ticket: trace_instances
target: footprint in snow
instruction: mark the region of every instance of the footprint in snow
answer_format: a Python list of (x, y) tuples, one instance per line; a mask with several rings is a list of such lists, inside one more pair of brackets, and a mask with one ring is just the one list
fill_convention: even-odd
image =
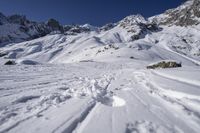
[(105, 97), (100, 97), (102, 98), (98, 99), (98, 101), (107, 106), (116, 107), (121, 107), (126, 105), (126, 101), (123, 99), (117, 96), (110, 96), (112, 97), (108, 96), (103, 96)]
[(28, 101), (33, 100), (41, 97), (39, 96), (23, 96), (19, 98), (12, 103), (26, 103)]
[(127, 123), (126, 128), (126, 133), (167, 133), (174, 132), (178, 133), (181, 132), (180, 129), (176, 129), (175, 127), (167, 128), (161, 125), (159, 125), (155, 123), (149, 121), (143, 120), (139, 120), (141, 121), (136, 121), (133, 123)]

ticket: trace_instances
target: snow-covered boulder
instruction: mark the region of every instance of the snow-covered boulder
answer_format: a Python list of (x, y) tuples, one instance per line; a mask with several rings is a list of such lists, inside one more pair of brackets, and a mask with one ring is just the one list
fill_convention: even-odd
[(147, 69), (151, 69), (162, 68), (169, 68), (182, 67), (182, 64), (181, 63), (176, 61), (172, 61), (168, 60), (169, 61), (166, 60), (164, 61), (162, 61), (151, 64), (147, 66)]

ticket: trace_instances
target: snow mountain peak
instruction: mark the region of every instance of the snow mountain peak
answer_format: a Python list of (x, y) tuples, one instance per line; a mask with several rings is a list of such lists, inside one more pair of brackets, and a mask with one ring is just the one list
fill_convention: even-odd
[(154, 21), (162, 25), (169, 25), (186, 26), (196, 25), (200, 24), (200, 0), (189, 0), (187, 1), (178, 7), (174, 9), (167, 10), (165, 13), (151, 18)]
[(133, 24), (144, 23), (148, 22), (146, 20), (142, 15), (138, 14), (136, 15), (131, 15), (126, 17), (118, 23), (126, 23)]

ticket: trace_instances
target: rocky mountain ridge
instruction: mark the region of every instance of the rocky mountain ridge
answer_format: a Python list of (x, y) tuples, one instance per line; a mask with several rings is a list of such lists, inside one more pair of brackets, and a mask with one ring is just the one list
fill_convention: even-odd
[(174, 9), (170, 9), (168, 10), (164, 13), (163, 14), (151, 17), (150, 20), (159, 24), (160, 25), (168, 25), (185, 26), (189, 26), (196, 25), (200, 24), (200, 0), (189, 0), (187, 1), (178, 7)]
[(142, 38), (147, 34), (161, 30), (160, 26), (164, 25), (173, 26), (173, 25), (180, 26), (187, 26), (198, 25), (200, 22), (200, 0), (188, 0), (177, 8), (168, 10), (165, 13), (145, 19), (142, 15), (131, 15), (116, 23), (109, 23), (104, 26), (100, 27), (95, 27), (88, 24), (84, 25), (61, 25), (58, 21), (54, 19), (50, 19), (46, 22), (41, 22), (41, 23), (28, 20), (26, 17), (27, 16), (19, 15), (6, 16), (0, 13), (0, 45), (1, 47), (7, 44), (21, 42), (41, 37), (51, 33), (52, 34), (56, 34), (61, 33), (67, 35), (76, 35), (80, 33), (94, 31), (99, 32), (103, 32), (110, 31), (116, 27), (121, 27), (124, 31), (124, 28), (127, 32), (128, 39), (125, 41), (133, 41)]

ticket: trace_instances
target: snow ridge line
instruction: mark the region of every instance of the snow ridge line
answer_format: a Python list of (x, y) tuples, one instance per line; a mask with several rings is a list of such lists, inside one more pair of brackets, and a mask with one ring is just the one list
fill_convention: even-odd
[(167, 74), (160, 73), (155, 71), (151, 71), (153, 75), (154, 74), (168, 79), (175, 80), (180, 82), (185, 83), (196, 86), (200, 87), (200, 82), (199, 82), (192, 80), (181, 78), (176, 76), (174, 77)]
[(41, 110), (35, 114), (34, 114), (23, 119), (18, 121), (15, 123), (6, 128), (1, 131), (0, 132), (0, 133), (4, 133), (9, 132), (9, 131), (17, 126), (22, 123), (36, 116), (36, 115), (41, 113), (47, 110), (50, 106), (47, 106), (47, 107)]
[[(160, 117), (158, 116), (160, 115), (155, 114), (157, 113), (153, 111), (150, 105), (144, 102), (140, 96), (135, 94), (130, 91), (130, 94), (138, 100), (148, 111), (152, 113), (153, 116), (154, 114), (154, 117), (158, 118), (160, 121), (165, 122), (165, 120)], [(165, 127), (168, 128), (170, 127)]]
[[(81, 122), (82, 123), (84, 121), (93, 109), (95, 107), (96, 103), (97, 102), (93, 101), (92, 102), (88, 107), (79, 114), (73, 117), (68, 121), (67, 122), (62, 124), (61, 127), (59, 127), (52, 132), (55, 133), (59, 133), (57, 132), (62, 133), (70, 133), (74, 132)], [(64, 126), (66, 125), (67, 127)]]
[[(177, 100), (177, 98), (175, 98), (172, 96), (165, 94), (165, 89), (156, 85), (155, 83), (151, 82), (150, 82), (146, 84), (149, 88), (154, 90), (154, 94), (155, 93), (159, 96), (165, 100), (169, 102), (180, 106), (184, 108), (184, 111), (189, 112), (195, 116), (199, 119), (200, 118), (200, 114), (197, 112), (189, 108), (180, 101), (182, 100)], [(193, 98), (199, 100), (199, 97), (196, 96), (192, 96), (194, 97), (188, 95), (188, 97), (186, 98), (191, 99)], [(158, 91), (158, 90), (162, 90), (163, 91)], [(174, 92), (175, 94), (175, 91)]]
[[(180, 99), (177, 100), (177, 99), (170, 96), (171, 95), (167, 95), (163, 92), (158, 90), (164, 90), (164, 88), (159, 87), (153, 83), (149, 83), (151, 82), (147, 83), (147, 88), (148, 86), (151, 90), (152, 88), (154, 89), (154, 93), (162, 99), (173, 105), (178, 106), (183, 109), (178, 111), (180, 111), (184, 113), (184, 117), (186, 117), (187, 118), (191, 116), (188, 114), (192, 114), (192, 116), (196, 117), (198, 119), (200, 118), (200, 114), (194, 110), (191, 109), (182, 103)], [(187, 122), (192, 125), (194, 125), (192, 126), (196, 128), (191, 128), (197, 132), (200, 130), (199, 125), (198, 126), (199, 121), (189, 121), (191, 122)]]
[[(84, 107), (83, 110), (79, 111), (81, 112), (74, 116), (73, 116), (67, 120), (55, 129), (54, 128), (53, 133), (69, 133), (76, 132), (82, 128), (84, 128), (84, 123), (88, 123), (87, 122), (89, 118), (92, 114), (90, 113), (94, 112), (94, 111), (98, 104), (99, 105), (98, 103), (100, 100), (101, 99), (108, 93), (107, 90), (109, 87), (113, 78), (111, 78), (110, 80), (109, 78), (107, 85), (103, 88), (102, 89), (100, 93), (96, 96), (92, 96), (92, 101), (90, 101), (88, 106)], [(93, 84), (94, 87), (97, 88), (98, 88), (98, 85), (96, 81)]]
[[(108, 82), (109, 83), (105, 86), (104, 91), (101, 92), (97, 97), (93, 97), (94, 102), (93, 100), (91, 104), (91, 105), (86, 108), (80, 115), (76, 116), (78, 118), (74, 118), (74, 120), (72, 116), (72, 119), (68, 121), (67, 124), (70, 121), (72, 121), (69, 123), (71, 123), (68, 127), (61, 131), (63, 133), (73, 132), (77, 132), (77, 129), (78, 131), (80, 126), (81, 128), (81, 126), (88, 117), (90, 117), (90, 115), (97, 106), (98, 104), (99, 106), (98, 102), (100, 98), (101, 99), (108, 93), (108, 89), (113, 79), (112, 77)], [(97, 87), (96, 83), (95, 81), (94, 85), (95, 89)], [(55, 132), (57, 132), (56, 130)], [(60, 132), (59, 130), (58, 132)]]
[[(167, 101), (169, 103), (173, 103), (171, 104), (176, 105), (184, 109), (182, 110), (178, 110), (184, 113), (185, 115), (183, 116), (187, 118), (190, 116), (185, 114), (194, 114), (192, 115), (199, 119), (200, 117), (199, 113), (189, 108), (178, 100), (170, 96), (165, 94), (165, 89), (158, 86), (153, 82), (152, 82), (147, 78), (146, 77), (144, 72), (136, 72), (137, 77), (136, 80), (137, 80), (141, 83), (140, 84), (144, 86), (148, 89), (149, 89), (150, 93), (153, 93), (160, 97), (161, 99)], [(191, 124), (195, 127), (197, 128), (195, 129), (196, 128), (192, 129), (195, 130), (198, 132), (200, 128), (199, 129), (198, 122), (199, 121), (194, 122), (196, 121), (190, 121), (190, 125)], [(139, 78), (138, 76), (137, 74), (139, 74)]]
[(78, 125), (77, 126), (73, 131), (73, 133), (81, 133), (84, 129), (86, 125), (87, 127), (87, 125), (91, 119), (93, 115), (97, 110), (100, 104), (101, 103), (96, 103), (96, 105), (92, 108), (90, 112), (84, 120), (82, 120), (82, 122)]
[(173, 50), (170, 48), (165, 44), (164, 46), (165, 50), (166, 50), (170, 52), (180, 56), (190, 61), (196, 65), (199, 66), (200, 64), (200, 62), (196, 60), (182, 54)]

